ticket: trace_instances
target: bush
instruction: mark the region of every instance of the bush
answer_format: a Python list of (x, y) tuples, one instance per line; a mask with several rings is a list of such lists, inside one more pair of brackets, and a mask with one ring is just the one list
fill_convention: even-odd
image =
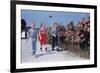
[(52, 42), (51, 31), (51, 27), (48, 27), (47, 30), (47, 44), (51, 44)]

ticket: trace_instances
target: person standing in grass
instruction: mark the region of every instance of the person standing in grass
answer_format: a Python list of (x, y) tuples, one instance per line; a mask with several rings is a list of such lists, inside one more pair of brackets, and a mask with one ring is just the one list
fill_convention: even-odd
[(32, 46), (32, 55), (35, 55), (36, 53), (36, 46), (37, 36), (37, 32), (35, 28), (35, 23), (32, 23), (31, 29), (29, 31), (29, 37), (31, 38)]

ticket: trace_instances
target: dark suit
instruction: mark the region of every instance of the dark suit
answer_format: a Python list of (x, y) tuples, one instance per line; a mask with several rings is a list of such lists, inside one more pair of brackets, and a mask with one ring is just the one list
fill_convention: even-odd
[(56, 28), (52, 28), (51, 32), (52, 36), (52, 49), (53, 51), (55, 47), (58, 47), (58, 34), (59, 30)]

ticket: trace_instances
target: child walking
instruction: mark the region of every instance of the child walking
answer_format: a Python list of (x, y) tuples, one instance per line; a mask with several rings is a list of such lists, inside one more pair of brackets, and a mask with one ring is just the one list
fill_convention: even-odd
[(31, 39), (32, 45), (32, 55), (35, 55), (36, 53), (36, 46), (37, 36), (37, 32), (35, 28), (35, 23), (32, 23), (31, 29), (29, 31), (29, 35)]

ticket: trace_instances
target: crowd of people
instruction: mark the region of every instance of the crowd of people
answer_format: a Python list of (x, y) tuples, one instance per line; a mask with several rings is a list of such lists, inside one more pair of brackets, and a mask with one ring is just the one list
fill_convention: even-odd
[[(85, 48), (90, 47), (90, 17), (86, 18), (83, 18), (82, 21), (81, 19), (77, 25), (74, 25), (74, 22), (72, 21), (68, 24), (66, 24), (66, 27), (65, 27), (58, 23), (57, 22), (53, 23), (53, 26), (52, 26), (50, 31), (51, 35), (51, 40), (48, 41), (51, 41), (52, 51), (56, 50), (59, 51), (59, 46), (62, 42), (63, 43), (67, 46), (70, 45), (66, 43), (69, 42), (70, 42), (71, 46), (72, 45), (74, 46), (72, 47), (79, 46), (80, 49), (84, 49)], [(33, 22), (31, 26), (31, 28), (28, 32), (29, 37), (31, 38), (32, 44), (32, 55), (35, 55), (36, 53), (36, 47), (37, 49), (36, 43), (38, 38), (40, 42), (40, 50), (43, 51), (43, 46), (45, 46), (45, 49), (47, 52), (48, 48), (46, 45), (47, 45), (47, 39), (48, 33), (47, 31), (44, 23), (42, 23), (38, 31), (35, 29), (35, 23)]]

